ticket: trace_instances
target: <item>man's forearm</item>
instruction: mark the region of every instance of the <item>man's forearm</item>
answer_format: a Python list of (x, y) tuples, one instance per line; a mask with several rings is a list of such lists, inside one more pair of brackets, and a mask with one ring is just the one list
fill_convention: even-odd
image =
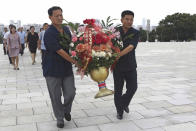
[(58, 54), (68, 61), (74, 64), (76, 64), (76, 61), (71, 58), (63, 49), (61, 49), (57, 51)]
[(126, 55), (126, 54), (134, 49), (134, 46), (133, 45), (129, 45), (129, 46), (125, 48), (125, 49), (121, 51), (119, 55), (120, 57)]

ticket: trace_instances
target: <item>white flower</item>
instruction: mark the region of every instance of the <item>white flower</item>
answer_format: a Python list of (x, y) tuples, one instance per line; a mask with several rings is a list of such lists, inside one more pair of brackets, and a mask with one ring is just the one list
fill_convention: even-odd
[(79, 32), (77, 35), (77, 37), (79, 37), (83, 34), (85, 33), (83, 32)]
[(117, 41), (119, 45), (121, 45), (123, 48), (123, 42), (121, 41)]
[(106, 55), (107, 54), (103, 51), (100, 52), (100, 57), (105, 57)]
[(107, 54), (110, 58), (112, 55), (109, 51)]
[(93, 49), (92, 51), (92, 57), (95, 57), (96, 55), (96, 53)]
[(74, 44), (72, 43), (70, 43), (70, 47), (74, 47)]
[(97, 57), (101, 57), (101, 53), (100, 52), (96, 52), (96, 55)]

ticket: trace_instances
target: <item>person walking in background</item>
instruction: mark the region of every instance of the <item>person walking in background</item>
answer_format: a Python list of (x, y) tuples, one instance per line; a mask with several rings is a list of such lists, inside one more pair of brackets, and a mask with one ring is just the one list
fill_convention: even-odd
[[(64, 118), (68, 121), (72, 120), (71, 119), (71, 111), (72, 103), (74, 99), (75, 95), (75, 85), (73, 72), (72, 67), (72, 63), (76, 65), (76, 61), (72, 59), (69, 55), (69, 49), (66, 49), (61, 46), (59, 37), (60, 33), (63, 34), (67, 35), (70, 39), (71, 41), (71, 34), (69, 28), (65, 26), (63, 27), (62, 28), (62, 23), (63, 19), (62, 10), (60, 7), (54, 6), (49, 9), (48, 12), (49, 17), (52, 23), (49, 28), (45, 31), (44, 38), (44, 43), (46, 48), (46, 52), (45, 57), (44, 57), (42, 62), (43, 74), (46, 80), (47, 86), (51, 100), (52, 105), (54, 114), (57, 120), (57, 127), (59, 128), (63, 128), (64, 126)], [(64, 98), (64, 103), (62, 103), (61, 99), (62, 93)], [(65, 44), (70, 44), (69, 42)]]
[[(113, 72), (114, 84), (114, 91), (115, 89), (114, 98), (114, 102), (116, 107), (117, 113), (117, 119), (123, 119), (123, 113), (124, 111), (128, 113), (129, 113), (129, 105), (131, 100), (137, 89), (137, 73), (136, 69), (137, 65), (135, 55), (135, 50), (137, 46), (139, 38), (139, 31), (133, 28), (132, 26), (134, 17), (134, 13), (131, 11), (127, 10), (122, 12), (121, 17), (122, 26), (117, 29), (120, 31), (120, 34), (123, 41), (123, 48), (120, 53), (119, 55), (119, 59)], [(123, 87), (124, 85), (124, 81), (126, 81), (126, 93), (122, 94)]]
[(26, 48), (28, 48), (27, 39), (29, 33), (30, 33), (29, 29), (27, 29), (25, 34), (25, 38)]
[(43, 29), (41, 33), (40, 31), (39, 41), (38, 44), (39, 42), (38, 47), (39, 51), (41, 48), (42, 57), (42, 61), (45, 55), (46, 51), (46, 49), (44, 43), (44, 38), (45, 30), (49, 29), (48, 28), (48, 23), (44, 23), (43, 25)]
[(40, 28), (40, 32), (38, 34), (39, 38), (41, 33), (44, 29), (45, 28)]
[(19, 70), (18, 64), (19, 62), (19, 57), (18, 57), (20, 49), (21, 49), (20, 38), (17, 32), (16, 33), (16, 28), (15, 26), (11, 26), (10, 34), (8, 35), (7, 42), (9, 54), (10, 58), (11, 57), (13, 65), (14, 65), (14, 70)]
[[(11, 27), (14, 25), (10, 24), (9, 27), (9, 31), (4, 34), (4, 38), (3, 38), (5, 43), (7, 43), (4, 45), (8, 45), (7, 44), (8, 35), (10, 34)], [(11, 65), (12, 63), (12, 61), (10, 55), (9, 57), (9, 52), (8, 47), (6, 47), (8, 58)]]
[[(6, 40), (3, 40), (3, 47), (4, 55), (8, 54), (7, 53), (7, 44)], [(3, 36), (7, 33), (5, 32), (9, 32), (8, 31), (7, 27), (4, 28)]]
[(22, 47), (20, 51), (21, 57), (24, 53), (25, 45), (25, 32), (23, 31), (23, 27), (20, 27), (18, 33), (20, 38), (21, 46)]
[(37, 47), (39, 38), (37, 32), (36, 34), (34, 26), (31, 26), (30, 28), (30, 32), (27, 37), (27, 42), (29, 49), (29, 50), (31, 54), (32, 61), (32, 65), (34, 65), (36, 61), (35, 60)]

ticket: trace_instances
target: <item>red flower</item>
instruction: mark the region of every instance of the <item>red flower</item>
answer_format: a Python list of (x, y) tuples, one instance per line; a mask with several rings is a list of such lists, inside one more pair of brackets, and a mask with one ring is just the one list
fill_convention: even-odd
[(101, 44), (100, 46), (100, 50), (103, 51), (109, 51), (109, 50), (105, 44)]
[(101, 34), (96, 34), (95, 39), (95, 43), (97, 44), (101, 44), (103, 42), (103, 38)]
[(85, 50), (84, 45), (85, 44), (78, 44), (76, 47), (76, 51), (79, 52), (83, 52)]
[(95, 19), (87, 19), (83, 21), (84, 24), (93, 25), (95, 23)]
[(83, 37), (80, 37), (79, 40), (82, 41), (83, 39)]
[(117, 53), (120, 53), (120, 49), (118, 47), (114, 47), (113, 45), (112, 49)]
[(93, 46), (93, 50), (98, 51), (100, 51), (100, 47), (98, 46)]

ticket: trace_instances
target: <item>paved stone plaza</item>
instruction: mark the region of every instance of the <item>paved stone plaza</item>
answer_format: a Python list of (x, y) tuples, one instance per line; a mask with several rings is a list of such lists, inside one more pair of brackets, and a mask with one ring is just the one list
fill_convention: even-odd
[[(31, 60), (30, 55), (27, 49), (25, 49), (25, 54), (20, 59), (20, 71), (13, 70), (13, 66), (9, 64), (7, 56), (3, 55), (2, 44), (0, 46), (0, 131), (196, 131), (196, 42), (189, 43), (184, 42), (180, 43), (139, 43), (136, 54), (137, 55), (138, 69), (138, 89), (129, 107), (131, 111), (129, 114), (124, 113), (124, 120), (116, 120), (116, 113), (113, 101), (113, 96), (109, 96), (102, 98), (94, 99), (94, 96), (98, 90), (97, 84), (87, 77), (81, 80), (80, 76), (75, 75), (75, 80), (77, 92), (73, 105), (72, 116), (72, 121), (70, 122), (65, 121), (65, 127), (59, 130), (56, 126), (56, 122), (52, 110), (49, 95), (47, 89), (45, 80), (42, 74), (40, 54), (38, 50), (37, 62), (35, 65), (31, 65)], [(111, 73), (106, 82), (108, 88), (113, 89), (113, 81)]]

